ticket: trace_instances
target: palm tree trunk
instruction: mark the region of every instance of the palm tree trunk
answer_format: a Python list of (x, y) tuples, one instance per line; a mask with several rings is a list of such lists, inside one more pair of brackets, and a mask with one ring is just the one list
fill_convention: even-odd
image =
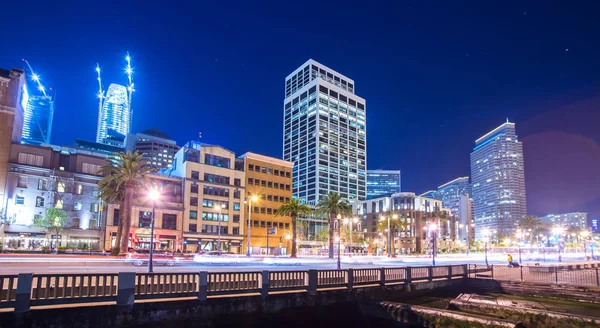
[(334, 252), (333, 248), (334, 242), (333, 240), (334, 236), (334, 227), (335, 213), (330, 213), (329, 232), (329, 252), (328, 257), (332, 259), (334, 256)]
[(119, 255), (120, 251), (121, 240), (123, 235), (124, 217), (124, 200), (121, 200), (119, 206), (119, 212), (117, 233), (114, 246), (111, 245), (112, 248), (119, 250), (116, 252), (112, 251), (110, 255), (115, 255), (113, 256)]
[(126, 185), (125, 188), (124, 206), (123, 211), (124, 213), (122, 238), (121, 241), (120, 254), (125, 254), (128, 252), (129, 244), (129, 238), (131, 223), (131, 215), (133, 203), (134, 189), (132, 185)]
[(296, 242), (297, 234), (297, 219), (296, 215), (292, 215), (292, 241), (291, 258), (296, 258), (297, 256), (296, 252), (297, 248)]

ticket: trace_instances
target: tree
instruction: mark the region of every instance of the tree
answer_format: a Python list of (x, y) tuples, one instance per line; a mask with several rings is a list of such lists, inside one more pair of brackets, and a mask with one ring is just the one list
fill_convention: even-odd
[(316, 215), (322, 217), (327, 217), (329, 222), (329, 258), (333, 258), (333, 240), (334, 222), (338, 215), (343, 216), (350, 216), (352, 213), (352, 209), (350, 205), (347, 201), (341, 199), (341, 195), (337, 193), (333, 192), (321, 198), (319, 202), (316, 207)]
[(53, 236), (58, 236), (63, 229), (66, 224), (68, 219), (68, 215), (64, 210), (55, 208), (56, 207), (51, 207), (46, 209), (44, 216), (34, 218), (34, 226), (40, 227), (46, 229), (47, 233)]
[(299, 199), (293, 198), (283, 204), (277, 209), (275, 213), (275, 217), (282, 216), (290, 216), (292, 220), (292, 243), (291, 258), (296, 258), (297, 244), (296, 246), (297, 232), (297, 220), (298, 216), (304, 216), (312, 214), (312, 210), (305, 204), (300, 203)]
[(5, 209), (0, 209), (0, 228), (1, 228), (5, 225), (9, 225), (14, 223), (15, 221), (13, 217), (12, 219), (7, 216), (6, 211)]
[(394, 233), (396, 229), (400, 230), (405, 226), (406, 222), (406, 218), (390, 210), (383, 215), (384, 219), (377, 221), (377, 231), (384, 232), (388, 229), (388, 215), (390, 218), (389, 222), (390, 226), (390, 231), (389, 235), (391, 239), (387, 240), (389, 249), (391, 255), (395, 254), (394, 249)]
[[(117, 175), (109, 175), (104, 178), (98, 182), (99, 193), (97, 199), (101, 200), (108, 204), (114, 204), (118, 203), (121, 210), (125, 208), (124, 201), (124, 188), (120, 188), (120, 186), (117, 182)], [(120, 253), (120, 246), (122, 235), (123, 229), (124, 215), (124, 211), (120, 210), (118, 219), (119, 225), (118, 225), (115, 245), (111, 251), (111, 255), (115, 256)]]
[[(119, 254), (125, 254), (128, 250), (129, 232), (131, 224), (131, 214), (135, 190), (139, 186), (145, 182), (145, 175), (151, 172), (152, 169), (137, 151), (133, 153), (127, 151), (127, 153), (122, 152), (111, 158), (109, 164), (101, 167), (97, 173), (105, 175), (101, 181), (105, 181), (103, 185), (107, 188), (112, 188), (116, 194), (123, 192), (123, 196), (120, 209), (120, 219), (119, 223), (122, 234), (120, 240)], [(107, 194), (113, 192), (107, 189)]]
[(543, 228), (543, 224), (541, 220), (538, 218), (532, 215), (527, 215), (529, 216), (525, 216), (519, 221), (518, 226), (523, 232), (530, 232), (529, 236), (530, 242), (531, 244), (533, 241), (534, 235), (539, 233), (541, 228)]

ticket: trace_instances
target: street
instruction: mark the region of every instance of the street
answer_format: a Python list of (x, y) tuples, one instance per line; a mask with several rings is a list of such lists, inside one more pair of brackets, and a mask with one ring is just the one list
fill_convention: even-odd
[[(147, 272), (147, 265), (137, 267), (123, 260), (109, 257), (66, 257), (59, 255), (47, 255), (45, 256), (0, 256), (0, 274), (35, 273), (39, 274), (68, 273), (100, 273), (131, 272)], [(236, 257), (212, 258), (207, 257), (204, 263), (198, 263), (191, 260), (181, 260), (175, 266), (170, 267), (154, 264), (154, 272), (194, 272), (198, 271), (221, 272), (229, 272), (275, 270), (282, 270), (337, 269), (337, 259), (309, 257), (293, 259), (281, 257), (254, 258)], [(395, 267), (416, 266), (432, 266), (432, 257), (420, 256), (402, 256), (395, 258), (368, 256), (357, 256), (351, 257), (341, 256), (341, 269), (350, 268)], [(464, 255), (447, 255), (436, 257), (436, 265), (463, 264), (485, 264), (484, 254), (472, 254), (468, 256)], [(523, 265), (533, 265), (537, 262), (541, 265), (555, 265), (559, 263), (557, 257), (547, 257), (545, 263), (543, 260), (523, 258)], [(502, 254), (489, 254), (488, 259), (488, 264), (506, 264), (506, 256)], [(562, 263), (577, 262), (583, 262), (584, 258), (579, 254), (565, 254), (562, 258)]]

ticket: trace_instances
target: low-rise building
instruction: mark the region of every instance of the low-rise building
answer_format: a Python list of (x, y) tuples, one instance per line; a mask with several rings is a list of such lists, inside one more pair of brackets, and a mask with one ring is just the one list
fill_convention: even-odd
[(588, 222), (587, 213), (583, 212), (571, 212), (573, 213), (555, 214), (549, 214), (545, 216), (540, 218), (543, 223), (553, 226), (571, 227), (575, 227), (584, 230), (588, 230)]
[[(159, 191), (159, 197), (154, 204), (154, 213), (155, 217), (154, 228), (154, 249), (160, 251), (179, 252), (186, 248), (183, 237), (184, 198), (183, 179), (176, 177), (169, 177), (156, 174), (148, 174), (146, 178), (149, 186)], [(131, 215), (131, 225), (129, 234), (129, 247), (136, 249), (149, 249), (151, 241), (152, 202), (147, 196), (149, 190), (144, 190), (145, 187), (141, 187), (136, 190)], [(107, 207), (104, 246), (107, 250), (115, 246), (118, 226), (120, 209), (119, 204), (109, 204)]]
[[(289, 239), (292, 233), (291, 226), (291, 217), (287, 216), (276, 217), (275, 213), (280, 206), (292, 198), (292, 170), (295, 163), (250, 152), (248, 152), (238, 157), (243, 160), (246, 180), (245, 213), (251, 215), (251, 225), (248, 229), (248, 222), (244, 221), (245, 228), (250, 230), (251, 254), (267, 254), (277, 255), (288, 254), (291, 250), (291, 243)], [(244, 250), (247, 246), (248, 238), (246, 233), (244, 237)], [(256, 196), (257, 200), (252, 202), (252, 196)], [(250, 211), (250, 204), (253, 209)]]
[(436, 236), (439, 249), (447, 249), (460, 248), (460, 241), (456, 240), (456, 227), (457, 221), (450, 211), (442, 207), (442, 201), (436, 199), (418, 196), (411, 192), (394, 193), (388, 197), (383, 197), (351, 203), (353, 210), (362, 221), (362, 231), (372, 248), (377, 248), (385, 251), (387, 240), (387, 232), (383, 229), (378, 229), (379, 221), (386, 221), (391, 211), (401, 223), (394, 230), (394, 254), (407, 254), (420, 253), (431, 248), (430, 244), (432, 240), (432, 231), (427, 231), (427, 227), (435, 225)]
[(137, 151), (141, 154), (144, 160), (157, 171), (160, 169), (169, 167), (172, 164), (174, 156), (179, 149), (175, 141), (165, 134), (157, 129), (152, 128), (135, 134), (128, 134), (126, 142), (126, 149), (132, 152)]
[[(96, 174), (97, 170), (107, 163), (106, 155), (67, 147), (49, 146), (38, 146), (13, 143), (11, 148), (6, 190), (7, 197), (6, 212), (10, 224), (4, 227), (4, 244), (7, 248), (24, 249), (38, 249), (42, 246), (63, 246), (71, 248), (100, 249), (104, 220), (103, 205), (98, 198), (97, 182), (102, 178)], [(54, 207), (65, 210), (69, 218), (65, 228), (59, 235), (48, 236), (45, 230), (34, 226), (35, 216), (43, 216), (48, 207)]]
[[(172, 166), (159, 172), (168, 176), (183, 178), (184, 213), (182, 230), (183, 234), (184, 249), (190, 252), (220, 250), (241, 253), (244, 233), (244, 216), (242, 195), (245, 195), (245, 175), (242, 166), (236, 166), (236, 158), (235, 153), (220, 146), (191, 141), (181, 148), (176, 154)], [(221, 245), (217, 245), (220, 239)]]

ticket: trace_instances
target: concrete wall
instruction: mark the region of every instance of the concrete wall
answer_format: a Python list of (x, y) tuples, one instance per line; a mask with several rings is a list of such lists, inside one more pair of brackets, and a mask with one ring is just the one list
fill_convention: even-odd
[(201, 322), (203, 326), (211, 326), (215, 321), (226, 317), (232, 320), (237, 317), (255, 313), (275, 315), (287, 309), (310, 308), (317, 309), (327, 306), (358, 301), (381, 300), (393, 300), (412, 295), (416, 296), (446, 289), (451, 289), (457, 292), (462, 288), (463, 278), (449, 281), (422, 282), (409, 285), (396, 285), (381, 287), (369, 287), (337, 290), (321, 291), (313, 295), (303, 292), (270, 295), (264, 298), (260, 296), (248, 296), (217, 298), (209, 298), (205, 303), (194, 299), (174, 301), (168, 301), (137, 303), (129, 307), (118, 307), (114, 305), (105, 305), (33, 310), (25, 314), (17, 314), (10, 312), (0, 313), (0, 326), (15, 327), (115, 327), (137, 325), (148, 327), (158, 326), (166, 323), (181, 322), (190, 320)]

